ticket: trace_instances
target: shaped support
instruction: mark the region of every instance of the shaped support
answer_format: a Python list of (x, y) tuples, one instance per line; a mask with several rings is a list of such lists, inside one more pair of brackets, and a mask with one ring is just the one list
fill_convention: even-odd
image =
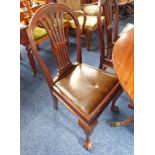
[(86, 137), (86, 139), (83, 146), (84, 146), (85, 149), (88, 150), (88, 151), (92, 149), (92, 143), (90, 139), (90, 135), (92, 134), (93, 130), (97, 123), (97, 120), (96, 120), (90, 125), (85, 122), (81, 119), (79, 119), (78, 122), (79, 126), (84, 130)]

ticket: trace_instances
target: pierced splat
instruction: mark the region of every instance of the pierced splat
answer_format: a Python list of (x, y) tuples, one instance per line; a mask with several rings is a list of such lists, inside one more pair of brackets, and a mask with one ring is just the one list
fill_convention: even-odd
[(67, 45), (67, 40), (65, 36), (63, 20), (63, 12), (57, 12), (51, 11), (46, 14), (44, 14), (42, 18), (39, 21), (44, 27), (46, 30), (49, 36), (51, 43), (54, 55), (56, 57), (58, 65), (59, 71), (60, 72), (65, 69), (72, 65), (72, 64), (69, 57)]
[[(79, 23), (74, 12), (67, 7), (65, 6), (54, 4), (47, 4), (45, 8), (45, 6), (39, 9), (30, 22), (30, 26), (28, 30), (29, 40), (31, 43), (33, 52), (43, 69), (44, 73), (46, 77), (50, 83), (49, 85), (53, 85), (53, 81), (54, 83), (55, 79), (58, 80), (71, 71), (75, 66), (71, 61), (69, 55), (67, 37), (66, 38), (65, 27), (66, 25), (64, 16), (67, 14), (68, 15), (72, 18), (75, 23), (76, 27), (76, 38), (77, 42), (76, 55), (76, 60), (77, 64), (82, 62), (81, 50), (80, 29)], [(51, 51), (56, 59), (58, 67), (58, 71), (57, 76), (53, 79), (52, 75), (51, 74), (47, 68), (46, 64), (40, 59), (42, 59), (36, 47), (36, 46), (33, 45), (34, 39), (31, 38), (34, 34), (34, 30), (36, 26), (38, 26), (44, 28), (48, 34), (51, 46)], [(51, 82), (51, 77), (52, 77), (52, 81)]]

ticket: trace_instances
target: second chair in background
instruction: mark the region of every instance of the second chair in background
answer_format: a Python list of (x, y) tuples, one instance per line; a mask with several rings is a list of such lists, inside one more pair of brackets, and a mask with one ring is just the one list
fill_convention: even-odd
[[(98, 16), (98, 24), (100, 43), (100, 50), (101, 52), (100, 57), (100, 61), (99, 68), (104, 70), (108, 68), (112, 68), (113, 70), (112, 53), (113, 47), (118, 38), (124, 33), (128, 30), (132, 28), (134, 26), (131, 24), (127, 24), (123, 31), (119, 34), (118, 32), (118, 28), (119, 16), (118, 4), (116, 0), (100, 0), (100, 10)], [(113, 110), (111, 111), (117, 111), (119, 110), (117, 106), (115, 106), (115, 102), (117, 99), (121, 94), (123, 90), (121, 88), (120, 90), (117, 94), (113, 100), (111, 109)], [(101, 20), (102, 10), (105, 17), (105, 26), (106, 42), (103, 35), (102, 23)]]
[[(100, 0), (100, 10), (98, 16), (98, 23), (99, 35), (100, 41), (101, 59), (99, 67), (101, 69), (105, 69), (108, 67), (109, 67), (113, 68), (112, 57), (112, 53), (113, 47), (118, 38), (126, 31), (134, 27), (133, 26), (133, 25), (128, 23), (120, 34), (118, 32), (119, 13), (119, 12), (117, 0)], [(102, 10), (105, 17), (105, 29), (106, 39), (104, 39), (102, 25), (101, 17), (102, 15)]]
[[(101, 56), (100, 60), (101, 59), (99, 67), (100, 69), (104, 69), (108, 67), (109, 67), (113, 68), (112, 59), (112, 51), (114, 44), (116, 41), (118, 37), (118, 13), (119, 15), (118, 6), (116, 0), (100, 0), (100, 9), (98, 17), (98, 24), (100, 43)], [(101, 13), (102, 9), (105, 17), (105, 27), (106, 41), (103, 34), (102, 24), (102, 21), (100, 19), (102, 14)]]
[[(81, 1), (79, 0), (57, 0), (57, 3), (66, 5), (67, 6), (72, 9), (72, 10), (76, 12), (80, 25), (81, 33), (82, 31), (85, 35), (86, 39), (86, 48), (89, 52), (90, 48), (90, 44), (91, 36), (92, 32), (93, 32), (97, 31), (98, 27), (97, 15), (98, 13), (99, 8), (98, 3), (86, 4), (81, 4)], [(68, 19), (68, 21), (70, 24), (71, 28), (75, 29), (75, 25), (73, 20), (72, 19)], [(101, 23), (103, 26), (104, 20), (104, 16), (101, 16)]]
[[(21, 3), (20, 8), (20, 16), (24, 16), (25, 21), (24, 19), (24, 21), (19, 21), (23, 24), (28, 26), (29, 24), (29, 22), (31, 18), (35, 13), (42, 5), (36, 4), (35, 5), (29, 0), (21, 0), (20, 5)], [(47, 33), (44, 28), (42, 28), (38, 26), (35, 29), (34, 34), (35, 42), (38, 47), (39, 47), (39, 44), (44, 41), (48, 39)]]
[[(118, 5), (116, 1), (117, 0), (100, 0), (100, 10), (98, 16), (98, 28), (99, 32), (100, 48), (101, 53), (100, 56), (100, 61), (99, 68), (104, 70), (108, 68), (112, 68), (113, 70), (112, 55), (112, 51), (114, 44), (116, 41), (118, 37), (118, 16), (119, 12), (118, 9)], [(120, 89), (117, 94), (114, 98), (112, 102), (111, 110), (115, 112), (117, 112), (119, 109), (115, 104), (116, 101), (121, 94), (122, 93), (122, 89)], [(103, 14), (105, 17), (105, 26), (106, 42), (103, 34), (104, 29), (103, 28), (101, 18), (102, 12), (103, 10)]]

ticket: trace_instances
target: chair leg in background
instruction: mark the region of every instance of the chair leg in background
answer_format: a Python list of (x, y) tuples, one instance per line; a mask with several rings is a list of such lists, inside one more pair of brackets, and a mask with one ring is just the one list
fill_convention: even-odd
[(52, 93), (51, 96), (52, 94), (53, 107), (55, 110), (58, 110), (58, 100)]
[(33, 55), (33, 54), (30, 47), (28, 46), (26, 46), (27, 53), (31, 67), (32, 67), (32, 71), (33, 71), (35, 77), (37, 70), (36, 71), (35, 61)]
[(121, 89), (116, 95), (113, 99), (112, 101), (111, 110), (113, 112), (119, 112), (119, 107), (115, 105), (115, 104), (117, 100), (120, 96), (122, 94), (123, 90)]
[(86, 31), (85, 36), (86, 34), (86, 48), (88, 52), (90, 49), (90, 45), (91, 33), (90, 31)]

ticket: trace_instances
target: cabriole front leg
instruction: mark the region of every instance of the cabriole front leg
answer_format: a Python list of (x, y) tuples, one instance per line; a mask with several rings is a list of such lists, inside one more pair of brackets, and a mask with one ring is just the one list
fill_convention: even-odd
[(79, 126), (83, 129), (86, 136), (86, 139), (83, 146), (84, 146), (85, 149), (88, 150), (88, 151), (92, 149), (92, 143), (90, 139), (90, 135), (92, 134), (93, 130), (97, 123), (97, 120), (96, 120), (90, 125), (85, 122), (81, 119), (79, 119), (78, 122)]

